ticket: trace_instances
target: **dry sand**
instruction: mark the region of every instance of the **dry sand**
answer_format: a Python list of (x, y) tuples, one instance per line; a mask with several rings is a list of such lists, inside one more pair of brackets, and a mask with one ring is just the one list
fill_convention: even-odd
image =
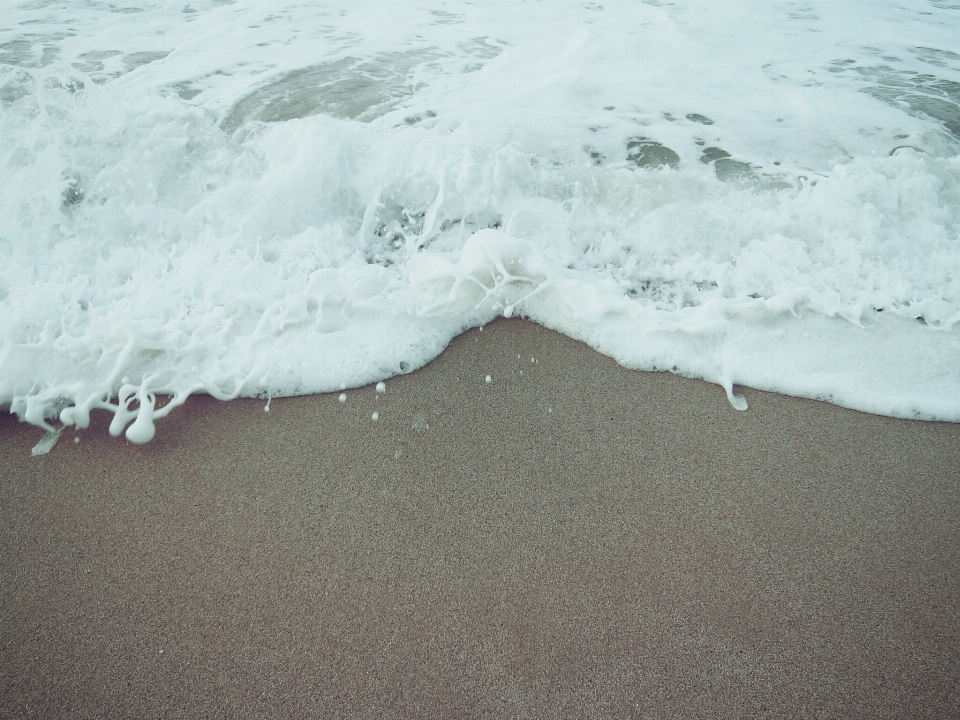
[(901, 421), (746, 389), (750, 410), (735, 412), (719, 387), (666, 374), (634, 373), (576, 342), (523, 321), (501, 321), (458, 338), (438, 360), (416, 373), (388, 381), (383, 396), (370, 387), (337, 394), (260, 402), (194, 398), (159, 425), (156, 441), (141, 448), (107, 436), (105, 415), (84, 433), (67, 432), (49, 456), (30, 457), (41, 432), (10, 417), (0, 421), (0, 713), (1, 717), (210, 718), (486, 717), (655, 718), (960, 718), (960, 425)]

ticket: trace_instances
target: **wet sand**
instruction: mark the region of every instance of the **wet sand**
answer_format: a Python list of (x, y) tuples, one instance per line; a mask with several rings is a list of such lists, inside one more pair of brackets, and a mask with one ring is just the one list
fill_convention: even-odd
[(388, 381), (383, 396), (370, 387), (348, 391), (344, 405), (333, 395), (278, 400), (221, 402), (198, 396), (157, 425), (157, 440), (141, 448), (107, 435), (105, 414), (86, 432), (67, 432), (48, 456), (30, 457), (41, 432), (8, 416), (0, 424), (0, 716), (64, 718), (390, 718), (518, 717), (525, 718), (897, 718), (960, 717), (960, 425), (905, 421), (862, 414), (826, 404), (745, 390), (751, 409), (737, 413), (717, 386), (664, 374), (630, 372), (585, 346), (523, 321), (512, 319), (466, 333), (427, 368)]

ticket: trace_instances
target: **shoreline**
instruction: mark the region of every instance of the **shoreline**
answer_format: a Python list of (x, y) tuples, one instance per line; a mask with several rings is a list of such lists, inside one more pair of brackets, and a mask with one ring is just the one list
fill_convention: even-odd
[(3, 678), (0, 714), (230, 717), (673, 716), (897, 717), (947, 716), (960, 710), (960, 486), (960, 425), (870, 415), (828, 404), (741, 388), (751, 407), (736, 412), (719, 386), (674, 375), (631, 371), (578, 342), (523, 320), (500, 320), (462, 335), (425, 368), (387, 380), (385, 394), (368, 387), (323, 395), (261, 400), (220, 401), (196, 395), (158, 424), (156, 439), (142, 447), (108, 436), (103, 412), (80, 434), (68, 428), (48, 456), (29, 456), (42, 431), (7, 415), (0, 422), (3, 480), (0, 490)]

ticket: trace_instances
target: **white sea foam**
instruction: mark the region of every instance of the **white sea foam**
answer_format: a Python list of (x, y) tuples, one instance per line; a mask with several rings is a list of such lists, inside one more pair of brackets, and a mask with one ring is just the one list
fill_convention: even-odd
[(30, 3), (4, 11), (0, 37), (0, 404), (52, 432), (55, 419), (84, 428), (94, 408), (114, 412), (111, 432), (146, 443), (160, 420), (192, 394), (270, 397), (356, 387), (415, 369), (436, 356), (456, 334), (500, 316), (522, 315), (588, 343), (632, 368), (667, 370), (720, 383), (736, 407), (746, 407), (734, 384), (770, 389), (889, 415), (960, 421), (960, 58), (954, 46), (960, 25), (955, 9), (935, 2), (920, 9), (857, 0), (706, 2), (448, 2), (431, 6), (358, 1), (317, 4), (200, 1), (177, 7), (132, 2), (72, 7)]

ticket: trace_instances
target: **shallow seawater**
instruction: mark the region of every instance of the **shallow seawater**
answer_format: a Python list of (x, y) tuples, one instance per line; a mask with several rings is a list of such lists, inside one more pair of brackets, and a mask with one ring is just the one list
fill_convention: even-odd
[[(960, 57), (960, 10), (950, 3), (874, 3), (858, 0), (555, 2), (311, 3), (207, 0), (182, 4), (29, 2), (8, 4), (0, 24), (0, 403), (38, 426), (85, 425), (91, 408), (114, 410), (113, 431), (143, 442), (153, 436), (153, 422), (192, 393), (263, 397), (337, 390), (411, 371), (435, 357), (456, 334), (500, 316), (523, 316), (581, 340), (634, 369), (666, 370), (719, 383), (741, 409), (733, 384), (769, 389), (888, 415), (960, 421)], [(157, 394), (174, 395), (173, 402), (154, 412)]]

